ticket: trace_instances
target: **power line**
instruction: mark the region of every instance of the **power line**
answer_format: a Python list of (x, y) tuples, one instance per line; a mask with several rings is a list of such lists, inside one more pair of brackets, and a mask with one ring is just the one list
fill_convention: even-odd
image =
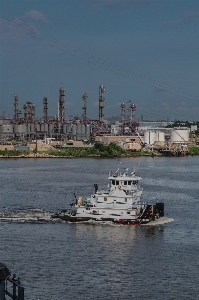
[[(60, 42), (59, 40), (53, 37), (44, 36), (48, 45), (62, 51), (67, 53), (76, 58), (81, 59), (95, 66), (123, 77), (127, 79), (133, 80), (143, 85), (153, 87), (154, 89), (169, 93), (174, 95), (181, 96), (186, 99), (192, 98), (192, 100), (197, 101), (199, 100), (199, 96), (197, 93), (184, 89), (180, 89), (170, 84), (166, 83), (156, 80), (154, 80), (148, 77), (127, 69), (112, 63), (90, 54), (75, 47), (73, 47), (67, 43)], [(4, 22), (10, 24), (19, 30), (33, 38), (40, 40), (44, 40), (40, 34), (33, 28), (25, 24), (18, 20), (12, 20), (5, 18), (0, 18)], [(198, 98), (194, 100), (193, 98)]]

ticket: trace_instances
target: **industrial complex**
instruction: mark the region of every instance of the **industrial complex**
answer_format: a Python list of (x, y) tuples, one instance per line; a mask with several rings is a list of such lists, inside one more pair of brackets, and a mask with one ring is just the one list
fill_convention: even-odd
[[(136, 104), (128, 100), (127, 103), (121, 103), (121, 118), (119, 121), (111, 122), (104, 119), (105, 101), (105, 87), (103, 84), (99, 86), (99, 118), (96, 120), (90, 119), (87, 115), (87, 100), (88, 96), (85, 92), (82, 96), (83, 104), (81, 117), (74, 117), (69, 120), (65, 120), (65, 90), (62, 86), (59, 90), (58, 106), (57, 115), (53, 118), (48, 115), (48, 97), (43, 97), (43, 116), (40, 120), (36, 116), (36, 107), (34, 103), (30, 102), (26, 102), (23, 106), (24, 114), (19, 108), (19, 99), (17, 94), (14, 95), (13, 108), (13, 117), (9, 118), (1, 117), (0, 122), (0, 139), (1, 145), (13, 141), (19, 145), (27, 145), (27, 143), (49, 144), (61, 147), (74, 146), (79, 146), (84, 144), (84, 142), (93, 141), (100, 142), (105, 144), (116, 143), (127, 150), (139, 151), (144, 147), (150, 149), (159, 148), (168, 149), (182, 149), (179, 151), (184, 151), (185, 147), (190, 143), (197, 143), (197, 139), (190, 139), (190, 129), (186, 127), (170, 128), (162, 125), (158, 127), (153, 124), (135, 121)], [(194, 130), (197, 130), (197, 125), (195, 125)]]

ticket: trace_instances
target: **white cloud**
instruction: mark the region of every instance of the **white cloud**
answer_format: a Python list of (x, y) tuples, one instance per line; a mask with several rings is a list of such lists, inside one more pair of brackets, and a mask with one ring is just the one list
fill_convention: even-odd
[(27, 12), (24, 17), (28, 19), (35, 20), (33, 21), (38, 21), (47, 22), (47, 20), (44, 15), (40, 12), (35, 10), (31, 10)]

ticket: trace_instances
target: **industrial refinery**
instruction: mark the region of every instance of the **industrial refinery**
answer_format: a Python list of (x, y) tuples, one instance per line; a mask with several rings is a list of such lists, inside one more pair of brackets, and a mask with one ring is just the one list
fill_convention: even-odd
[[(48, 116), (48, 97), (43, 97), (43, 117), (39, 120), (36, 116), (36, 107), (34, 103), (30, 102), (26, 102), (23, 106), (24, 114), (19, 109), (19, 99), (17, 94), (14, 95), (14, 113), (13, 118), (9, 119), (3, 118), (0, 125), (0, 140), (29, 140), (49, 138), (54, 138), (58, 140), (62, 139), (64, 140), (71, 139), (76, 141), (85, 140), (91, 140), (95, 138), (95, 136), (103, 134), (111, 134), (109, 123), (104, 120), (105, 98), (105, 85), (99, 85), (99, 120), (91, 120), (87, 115), (87, 100), (88, 96), (85, 92), (82, 96), (83, 104), (81, 118), (75, 117), (69, 121), (65, 121), (65, 90), (62, 86), (59, 90), (59, 95), (57, 116), (53, 119)], [(123, 102), (121, 105), (122, 114), (122, 119), (118, 133), (119, 134), (132, 135), (138, 127), (138, 122), (135, 122), (134, 117), (136, 108), (135, 104), (128, 101), (129, 115), (127, 119), (125, 113), (126, 106)]]
[[(81, 117), (74, 116), (69, 120), (65, 120), (65, 90), (62, 86), (59, 90), (57, 115), (53, 118), (48, 115), (48, 97), (43, 97), (43, 117), (40, 119), (36, 117), (36, 105), (31, 102), (26, 102), (23, 106), (23, 114), (19, 107), (19, 98), (17, 94), (14, 95), (13, 108), (13, 118), (8, 118), (2, 117), (0, 120), (0, 143), (4, 145), (14, 141), (14, 144), (22, 145), (35, 143), (40, 144), (53, 144), (60, 147), (65, 147), (68, 145), (83, 145), (87, 142), (97, 141), (107, 145), (110, 143), (116, 143), (126, 150), (139, 151), (144, 148), (149, 150), (160, 149), (171, 152), (171, 149), (179, 149), (184, 151), (189, 143), (197, 144), (197, 139), (190, 139), (190, 129), (186, 127), (170, 127), (165, 125), (172, 125), (173, 122), (166, 122), (159, 127), (154, 124), (144, 124), (143, 120), (139, 122), (135, 120), (136, 104), (130, 100), (120, 105), (120, 113), (121, 117), (119, 121), (111, 122), (104, 119), (105, 111), (105, 87), (103, 84), (99, 86), (99, 104), (98, 108), (99, 116), (98, 120), (91, 119), (87, 114), (88, 96), (85, 92), (82, 96), (83, 105)], [(195, 125), (194, 130), (197, 130), (197, 125)]]

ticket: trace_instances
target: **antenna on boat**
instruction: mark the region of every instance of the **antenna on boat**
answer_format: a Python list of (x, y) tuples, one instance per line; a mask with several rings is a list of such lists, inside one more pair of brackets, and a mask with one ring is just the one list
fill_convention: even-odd
[(118, 161), (118, 169), (119, 169), (121, 162), (119, 158)]
[(75, 193), (74, 192), (75, 201), (76, 199), (76, 203), (77, 205), (77, 201), (78, 201)]
[(127, 177), (128, 173), (129, 168), (123, 168), (126, 170), (125, 174)]
[(134, 174), (136, 169), (136, 171), (137, 175), (139, 171), (140, 161), (136, 166), (136, 168), (134, 163), (133, 173), (134, 171)]

